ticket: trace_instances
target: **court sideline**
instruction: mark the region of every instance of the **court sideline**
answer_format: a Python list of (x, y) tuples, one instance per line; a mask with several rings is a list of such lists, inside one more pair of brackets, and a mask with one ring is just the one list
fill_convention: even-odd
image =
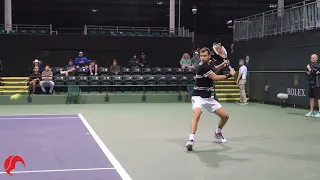
[[(230, 114), (230, 119), (224, 131), (225, 136), (229, 142), (224, 145), (215, 144), (211, 143), (213, 133), (218, 119), (205, 112), (199, 127), (199, 132), (196, 136), (195, 153), (186, 153), (184, 147), (188, 135), (189, 125), (192, 113), (190, 104), (117, 104), (95, 105), (62, 105), (56, 106), (52, 105), (40, 106), (36, 105), (24, 106), (1, 106), (0, 115), (27, 114), (82, 114), (86, 120), (133, 180), (158, 180), (163, 179), (174, 180), (178, 179), (193, 180), (210, 180), (216, 177), (227, 179), (258, 179), (262, 180), (279, 179), (319, 179), (318, 168), (320, 164), (320, 142), (319, 137), (320, 119), (303, 117), (305, 110), (287, 108), (285, 109), (273, 105), (251, 104), (245, 107), (229, 103), (223, 104)], [(7, 157), (0, 157), (1, 162)]]

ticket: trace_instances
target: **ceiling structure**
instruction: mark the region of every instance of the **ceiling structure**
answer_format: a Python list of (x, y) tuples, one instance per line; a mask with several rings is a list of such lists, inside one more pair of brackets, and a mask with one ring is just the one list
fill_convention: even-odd
[[(52, 24), (54, 29), (61, 28), (81, 28), (84, 24), (106, 26), (124, 26), (147, 27), (169, 27), (169, 0), (27, 0), (12, 0), (13, 14), (13, 24)], [(251, 15), (260, 13), (265, 11), (272, 10), (269, 4), (277, 4), (277, 0), (181, 0), (181, 25), (193, 31), (193, 15), (191, 10), (195, 4), (197, 8), (196, 23), (196, 32), (207, 34), (228, 34), (232, 33), (232, 29), (228, 29), (226, 21)], [(179, 0), (176, 0), (176, 28), (178, 26)], [(2, 16), (0, 20), (1, 25), (4, 21), (3, 13), (4, 15), (3, 3), (0, 4), (0, 12)], [(302, 1), (300, 0), (285, 0), (285, 5)]]

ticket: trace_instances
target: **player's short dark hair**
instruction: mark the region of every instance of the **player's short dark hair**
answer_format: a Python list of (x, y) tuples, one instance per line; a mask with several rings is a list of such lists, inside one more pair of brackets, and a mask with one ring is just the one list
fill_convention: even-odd
[(205, 47), (201, 49), (200, 52), (201, 53), (207, 52), (209, 56), (211, 53), (210, 54), (210, 49), (206, 47)]

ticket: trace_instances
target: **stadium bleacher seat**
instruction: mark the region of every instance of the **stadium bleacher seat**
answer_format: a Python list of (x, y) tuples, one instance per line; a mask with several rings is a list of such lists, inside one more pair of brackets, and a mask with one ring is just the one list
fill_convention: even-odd
[(77, 73), (81, 76), (83, 76), (87, 75), (87, 72), (86, 68), (79, 68)]
[(107, 75), (109, 75), (109, 68), (101, 67), (99, 69), (99, 73), (104, 76)]
[(80, 76), (78, 79), (78, 85), (80, 85), (80, 89), (83, 91), (88, 91), (89, 93), (89, 89), (87, 85), (89, 85), (89, 81), (88, 77), (84, 76)]
[(173, 74), (172, 68), (164, 68), (162, 69), (163, 73), (164, 74), (166, 75)]
[(184, 74), (192, 75), (195, 74), (195, 70), (193, 69), (187, 68), (185, 69), (184, 70)]
[[(134, 85), (135, 84), (134, 79), (132, 76), (127, 76), (123, 77), (123, 84), (126, 85)], [(130, 89), (130, 90), (134, 91), (134, 90), (133, 86), (128, 86), (130, 87), (126, 86), (125, 88), (126, 90)]]
[(92, 76), (88, 78), (88, 83), (91, 87), (87, 90), (90, 92), (93, 91), (97, 91), (101, 93), (102, 91), (101, 87), (98, 86), (101, 84), (100, 77), (98, 76)]
[(133, 67), (132, 69), (131, 67), (131, 74), (137, 75), (141, 74), (141, 69), (137, 67)]
[(153, 69), (152, 67), (152, 74), (157, 75), (161, 75), (162, 73), (162, 68), (158, 67), (154, 67)]
[(152, 72), (151, 68), (143, 68), (142, 70), (142, 74), (147, 75), (148, 75), (152, 74)]
[(131, 74), (131, 72), (130, 68), (124, 67), (122, 67), (121, 70), (121, 74), (126, 75)]
[(7, 31), (3, 29), (0, 29), (0, 34), (7, 34)]
[(167, 77), (165, 76), (159, 76), (157, 79), (157, 84), (159, 85), (163, 85), (157, 88), (159, 89), (157, 90), (163, 90), (168, 91), (168, 87), (164, 86), (164, 85), (168, 85)]
[(174, 74), (179, 75), (183, 74), (183, 72), (181, 68), (174, 68), (172, 69), (173, 73)]
[(183, 85), (187, 85), (189, 82), (189, 78), (186, 76), (181, 76), (179, 79), (179, 84), (185, 86)]
[(54, 67), (53, 69), (52, 67), (53, 74), (56, 75), (60, 74), (60, 72), (64, 70), (62, 67)]
[(122, 81), (122, 77), (120, 76), (114, 76), (112, 79), (112, 83), (115, 85), (122, 85), (123, 84)]
[(66, 80), (66, 84), (69, 85), (77, 85), (78, 84), (77, 79), (77, 77), (73, 76), (68, 76)]
[[(195, 81), (194, 77), (195, 71), (192, 69), (171, 68), (169, 67), (162, 68), (158, 67), (150, 68), (144, 68), (134, 67), (130, 68), (124, 67), (121, 68), (121, 72), (117, 75), (110, 74), (109, 69), (110, 68), (102, 67), (99, 68), (99, 76), (92, 76), (83, 68), (79, 69), (76, 75), (72, 76), (66, 76), (59, 74), (63, 67), (52, 67), (55, 74), (54, 81), (57, 87), (57, 91), (61, 91), (65, 92), (67, 86), (74, 85), (80, 85), (81, 91), (94, 92), (102, 92), (107, 90), (112, 92), (117, 91), (131, 90), (134, 91), (140, 90), (153, 91), (166, 91), (170, 90), (177, 91), (179, 90), (184, 91), (189, 84), (193, 84)], [(60, 86), (65, 86), (63, 88)]]

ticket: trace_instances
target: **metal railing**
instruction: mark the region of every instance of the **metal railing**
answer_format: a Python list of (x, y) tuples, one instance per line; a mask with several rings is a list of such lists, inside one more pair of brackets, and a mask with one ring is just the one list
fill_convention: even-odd
[(188, 29), (184, 29), (184, 28), (185, 27), (172, 29), (164, 27), (137, 27), (117, 26), (101, 26), (89, 25), (85, 25), (84, 28), (84, 34), (87, 35), (98, 34), (107, 33), (111, 35), (138, 35), (136, 36), (142, 35), (140, 36), (149, 35), (167, 35), (185, 37), (192, 37), (193, 39), (193, 34), (190, 33)]
[(165, 36), (170, 37), (174, 36), (183, 37), (191, 37), (194, 41), (194, 33), (189, 31), (189, 29), (185, 29), (184, 27), (172, 29), (164, 27), (137, 27), (115, 26), (104, 26), (86, 25), (82, 28), (60, 28), (54, 31), (51, 24), (49, 25), (28, 25), (18, 24), (8, 25), (0, 24), (0, 34), (35, 34), (42, 35), (46, 34), (55, 35), (99, 35), (122, 36)]
[(0, 24), (0, 30), (4, 32), (1, 33), (16, 34), (14, 33), (25, 34), (52, 34), (52, 25), (34, 25), (16, 24), (8, 25), (4, 24)]
[(320, 27), (320, 0), (308, 0), (310, 1), (305, 1), (284, 7), (282, 10), (278, 11), (278, 9), (270, 11), (265, 12), (251, 16), (239, 19), (234, 20), (234, 41), (240, 41), (247, 40), (255, 38), (262, 38), (268, 36), (273, 36), (315, 29)]

